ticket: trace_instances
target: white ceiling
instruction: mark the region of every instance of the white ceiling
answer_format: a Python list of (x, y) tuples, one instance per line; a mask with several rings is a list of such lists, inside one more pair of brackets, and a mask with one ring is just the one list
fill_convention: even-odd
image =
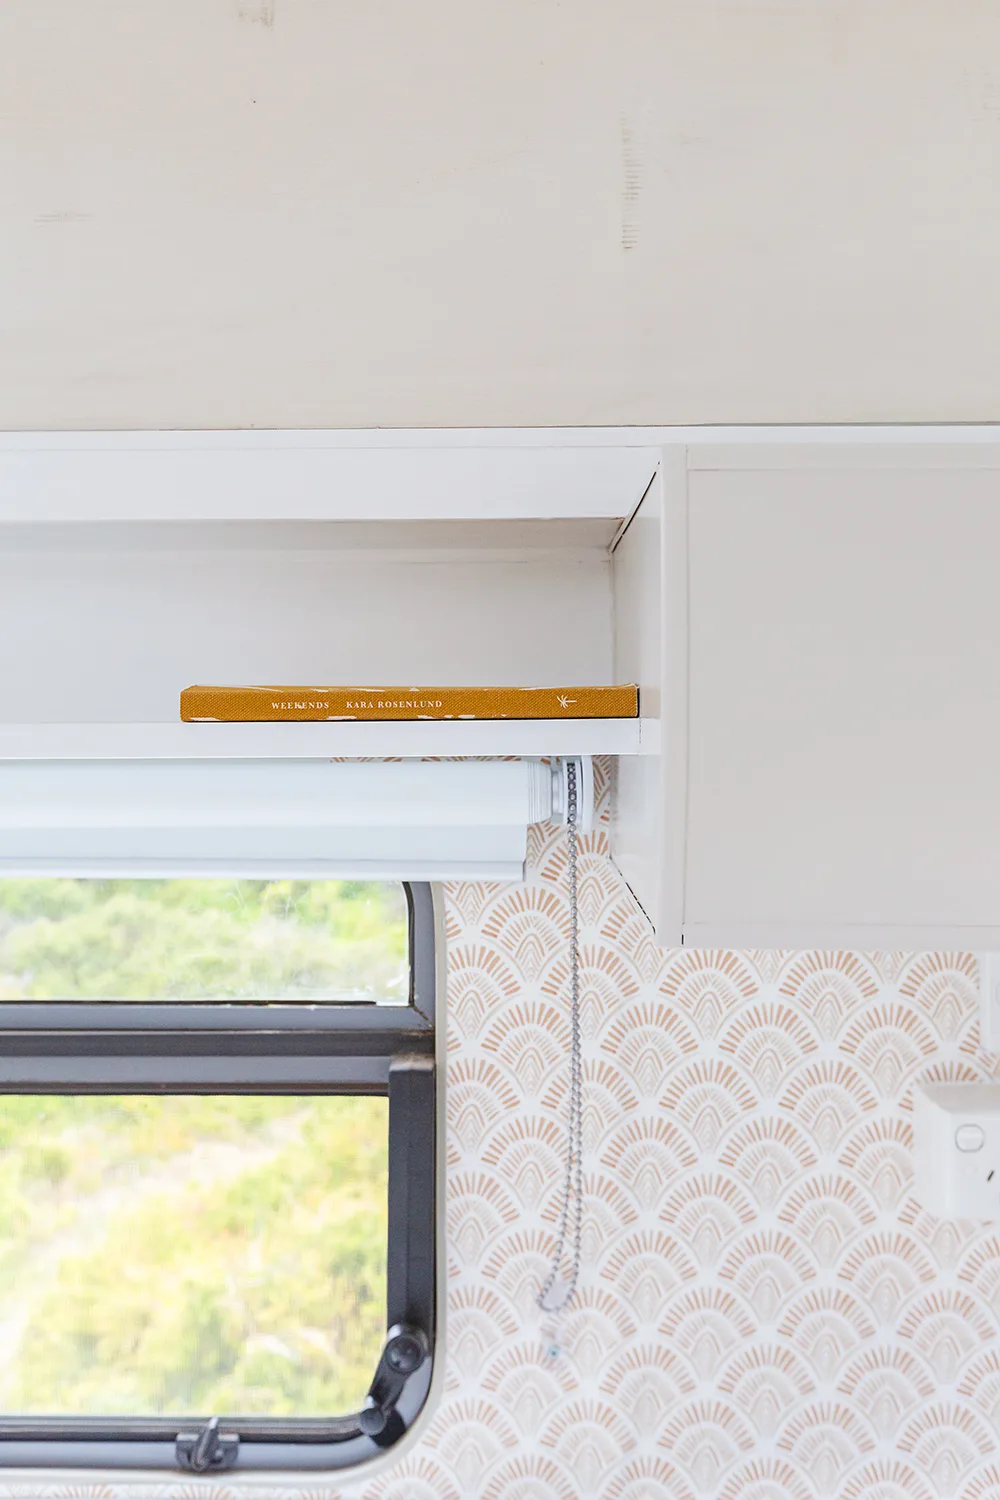
[(0, 427), (314, 426), (988, 420), (1000, 414), (1000, 275), (1000, 22), (994, 0), (439, 0), (178, 0), (155, 6), (128, 0), (8, 0), (0, 9)]

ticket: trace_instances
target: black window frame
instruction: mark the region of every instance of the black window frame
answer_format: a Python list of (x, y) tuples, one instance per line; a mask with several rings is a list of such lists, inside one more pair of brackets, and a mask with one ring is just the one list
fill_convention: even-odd
[(410, 983), (407, 1003), (260, 1001), (69, 1001), (0, 1003), (0, 1094), (368, 1094), (388, 1097), (388, 1218), (386, 1342), (362, 1412), (337, 1417), (269, 1419), (208, 1412), (184, 1418), (72, 1418), (0, 1415), (0, 1469), (172, 1470), (181, 1473), (338, 1470), (355, 1466), (393, 1446), (412, 1425), (427, 1398), (433, 1370), (436, 1329), (436, 1113), (435, 1027), (437, 967), (434, 892), (429, 882), (402, 882), (408, 909)]

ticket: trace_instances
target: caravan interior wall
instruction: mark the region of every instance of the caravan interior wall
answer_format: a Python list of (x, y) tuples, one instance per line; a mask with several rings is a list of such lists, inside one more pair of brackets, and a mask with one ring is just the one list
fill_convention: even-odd
[[(587, 1212), (582, 1297), (558, 1334), (561, 1352), (553, 1355), (533, 1300), (551, 1250), (563, 1145), (567, 912), (565, 844), (559, 831), (533, 832), (528, 886), (456, 882), (448, 891), (445, 1394), (414, 1449), (386, 1472), (308, 1491), (324, 1500), (503, 1500), (522, 1493), (560, 1500), (735, 1500), (749, 1492), (811, 1500), (827, 1496), (988, 1494), (997, 1482), (993, 1430), (999, 1350), (996, 1229), (931, 1219), (914, 1200), (911, 1171), (911, 1083), (932, 1064), (940, 1078), (988, 1077), (995, 1060), (978, 1054), (976, 959), (967, 953), (660, 951), (606, 857), (607, 763), (602, 765), (605, 823), (584, 839), (580, 870), (586, 1079)], [(149, 1489), (102, 1481), (106, 1500), (148, 1500)], [(156, 1488), (163, 1500), (188, 1500), (192, 1488), (179, 1480)], [(239, 1492), (232, 1479), (205, 1491), (216, 1500)], [(5, 1479), (0, 1497), (39, 1494)]]

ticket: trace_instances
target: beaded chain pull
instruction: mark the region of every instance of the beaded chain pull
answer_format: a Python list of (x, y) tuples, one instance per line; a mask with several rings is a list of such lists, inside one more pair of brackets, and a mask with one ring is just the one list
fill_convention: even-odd
[[(570, 1306), (576, 1294), (580, 1273), (583, 1196), (582, 1185), (582, 1046), (581, 1041), (578, 889), (578, 796), (577, 763), (570, 758), (567, 762), (567, 827), (570, 925), (570, 1003), (571, 1037), (566, 1164), (557, 1234), (557, 1244), (548, 1273), (537, 1295), (536, 1304), (543, 1315), (542, 1328), (546, 1357), (553, 1360), (562, 1353), (561, 1316)], [(561, 1269), (568, 1239), (571, 1244), (569, 1274), (565, 1277)]]

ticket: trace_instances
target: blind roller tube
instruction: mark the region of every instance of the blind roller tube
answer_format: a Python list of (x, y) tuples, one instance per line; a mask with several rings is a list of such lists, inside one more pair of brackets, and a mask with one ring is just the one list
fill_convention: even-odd
[(517, 826), (546, 821), (552, 813), (552, 777), (549, 767), (537, 762), (372, 762), (209, 760), (169, 761), (9, 762), (0, 767), (0, 830), (30, 828), (175, 828), (179, 825), (204, 828), (345, 827), (465, 827), (483, 823)]
[(382, 762), (177, 760), (173, 761), (13, 761), (0, 764), (0, 874), (228, 874), (450, 878), (491, 875), (517, 878), (522, 872), (528, 827), (553, 815), (554, 779), (552, 768), (539, 762)]

